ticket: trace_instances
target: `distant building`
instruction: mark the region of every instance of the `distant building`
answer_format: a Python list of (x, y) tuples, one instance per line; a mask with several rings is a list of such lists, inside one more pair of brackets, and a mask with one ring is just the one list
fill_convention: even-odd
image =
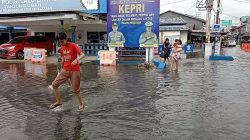
[(244, 16), (240, 18), (241, 22), (241, 26), (238, 28), (239, 38), (240, 42), (243, 42), (241, 41), (246, 42), (246, 41), (249, 42), (250, 40), (250, 17), (248, 16)]
[(181, 39), (183, 43), (191, 42), (196, 43), (198, 42), (199, 43), (205, 42), (205, 36), (206, 34), (204, 28), (203, 28), (206, 22), (204, 19), (203, 19), (188, 15), (172, 11), (168, 11), (163, 13), (160, 15), (160, 34), (159, 39), (160, 37), (160, 43), (163, 43), (165, 39), (165, 38), (169, 38), (171, 43), (176, 39)]

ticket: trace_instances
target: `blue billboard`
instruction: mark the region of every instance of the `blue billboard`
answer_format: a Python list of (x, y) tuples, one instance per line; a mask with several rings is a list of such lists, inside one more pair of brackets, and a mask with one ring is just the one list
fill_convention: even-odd
[(72, 11), (91, 10), (97, 10), (99, 7), (99, 0), (1, 0), (0, 3), (0, 15), (3, 14), (11, 14), (30, 13), (45, 12), (64, 11)]
[(158, 46), (159, 30), (159, 18), (160, 0), (125, 0), (127, 1), (121, 0), (108, 0), (108, 13), (107, 22), (108, 40), (109, 46), (124, 47), (147, 47), (151, 46), (154, 47)]

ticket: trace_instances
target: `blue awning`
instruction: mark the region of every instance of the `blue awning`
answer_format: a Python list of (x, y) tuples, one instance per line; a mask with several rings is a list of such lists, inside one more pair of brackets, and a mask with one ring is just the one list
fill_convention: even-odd
[[(14, 30), (27, 30), (27, 27), (17, 26), (18, 27), (14, 27)], [(0, 24), (0, 30), (7, 30), (7, 26), (1, 26)]]

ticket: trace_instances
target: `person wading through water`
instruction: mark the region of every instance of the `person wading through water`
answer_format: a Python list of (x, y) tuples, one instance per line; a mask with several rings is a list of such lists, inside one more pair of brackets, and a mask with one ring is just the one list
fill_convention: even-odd
[(170, 64), (169, 61), (169, 56), (171, 52), (172, 46), (170, 43), (168, 38), (166, 38), (163, 44), (162, 51), (163, 54), (161, 56), (164, 60), (164, 64), (166, 61), (167, 59), (168, 61), (168, 66)]
[[(62, 105), (62, 99), (58, 89), (63, 83), (69, 79), (70, 79), (73, 92), (76, 97), (77, 97), (79, 105), (79, 110), (82, 111), (84, 107), (84, 105), (80, 92), (80, 80), (81, 78), (79, 60), (80, 60), (85, 57), (85, 56), (81, 49), (74, 43), (68, 42), (67, 40), (67, 36), (64, 32), (60, 32), (59, 35), (59, 43), (61, 47), (60, 51), (62, 60), (62, 68), (60, 72), (52, 83), (53, 91), (54, 94), (56, 98), (56, 102), (51, 105), (50, 104), (50, 109), (52, 109)], [(79, 57), (76, 56), (80, 55), (79, 56)]]

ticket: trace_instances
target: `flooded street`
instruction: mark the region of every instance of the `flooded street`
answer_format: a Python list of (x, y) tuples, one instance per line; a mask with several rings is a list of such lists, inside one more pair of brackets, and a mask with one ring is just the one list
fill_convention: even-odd
[(82, 65), (82, 79), (81, 92), (84, 98), (86, 106), (84, 112), (77, 112), (77, 103), (67, 82), (60, 88), (64, 102), (73, 108), (65, 111), (53, 112), (48, 109), (49, 105), (55, 101), (51, 91), (48, 87), (54, 79), (57, 73), (55, 65), (39, 65), (27, 63), (0, 63), (0, 135), (1, 139), (6, 140), (14, 139), (21, 140), (51, 140), (55, 139), (62, 140), (66, 139), (83, 140), (122, 140), (126, 139), (137, 140), (243, 140), (250, 139), (250, 107), (250, 53), (246, 53), (238, 48), (228, 48), (223, 50), (223, 54), (235, 56), (236, 60), (231, 62), (223, 61), (211, 61), (200, 59), (183, 59), (180, 65), (180, 69), (178, 73), (151, 69), (147, 70), (131, 65), (120, 65), (116, 67), (102, 67), (95, 65)]

